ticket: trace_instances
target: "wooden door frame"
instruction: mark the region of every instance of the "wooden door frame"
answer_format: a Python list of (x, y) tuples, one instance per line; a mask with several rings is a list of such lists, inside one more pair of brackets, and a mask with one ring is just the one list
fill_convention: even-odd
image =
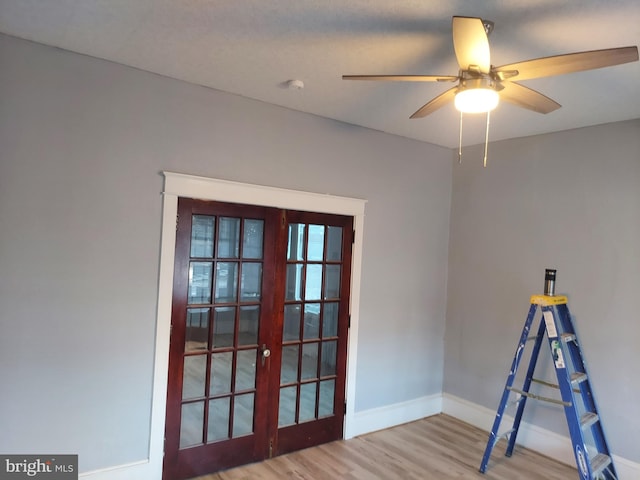
[(354, 220), (354, 242), (352, 254), (350, 309), (351, 320), (348, 342), (346, 384), (346, 412), (344, 418), (344, 439), (352, 438), (355, 434), (355, 386), (361, 271), (365, 200), (241, 183), (164, 171), (164, 180), (162, 226), (156, 332), (153, 391), (152, 397), (149, 462), (152, 471), (160, 478), (162, 473), (168, 377), (168, 365), (176, 233), (176, 221), (178, 197), (183, 197), (333, 214), (352, 216)]

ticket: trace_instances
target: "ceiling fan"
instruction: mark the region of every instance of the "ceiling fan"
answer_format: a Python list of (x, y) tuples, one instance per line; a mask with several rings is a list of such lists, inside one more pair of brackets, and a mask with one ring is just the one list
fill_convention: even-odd
[[(431, 100), (414, 113), (410, 118), (421, 118), (428, 115), (466, 92), (477, 90), (493, 92), (499, 96), (491, 95), (494, 101), (498, 98), (527, 109), (546, 114), (560, 108), (560, 104), (540, 93), (513, 81), (538, 78), (594, 69), (637, 61), (639, 49), (635, 46), (572, 53), (523, 61), (496, 67), (490, 64), (490, 52), (488, 36), (493, 29), (493, 22), (471, 17), (454, 16), (452, 22), (453, 41), (456, 58), (460, 69), (458, 75), (342, 75), (344, 80), (408, 81), (413, 82), (458, 82), (455, 86)], [(464, 106), (464, 100), (457, 102), (458, 109)], [(479, 112), (485, 112), (493, 108), (479, 109)], [(475, 109), (470, 104), (468, 113)]]
[(412, 119), (425, 117), (452, 101), (461, 113), (487, 113), (487, 139), (488, 137), (488, 114), (502, 100), (533, 111), (545, 114), (560, 108), (560, 104), (548, 97), (513, 80), (525, 80), (594, 69), (632, 62), (638, 60), (638, 47), (634, 46), (579, 52), (528, 60), (496, 67), (491, 64), (488, 37), (494, 26), (493, 22), (479, 18), (454, 16), (452, 20), (452, 31), (455, 54), (459, 68), (458, 75), (342, 75), (343, 80), (405, 81), (412, 82), (457, 82), (457, 84), (431, 100), (411, 115)]

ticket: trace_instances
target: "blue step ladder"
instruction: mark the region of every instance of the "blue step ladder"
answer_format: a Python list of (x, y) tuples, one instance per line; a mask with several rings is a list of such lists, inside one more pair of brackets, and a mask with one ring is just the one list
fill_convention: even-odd
[[(614, 465), (605, 438), (600, 417), (598, 413), (578, 340), (571, 319), (566, 296), (557, 296), (553, 294), (553, 286), (555, 282), (555, 270), (548, 270), (545, 279), (545, 295), (535, 295), (531, 297), (531, 305), (513, 361), (499, 405), (480, 468), (480, 473), (485, 473), (493, 449), (501, 438), (507, 438), (506, 457), (512, 456), (527, 398), (559, 404), (564, 407), (580, 480), (618, 480)], [(537, 359), (546, 333), (558, 381), (558, 385), (533, 378)], [(528, 368), (520, 389), (513, 386), (525, 347), (529, 341), (534, 341)], [(532, 382), (560, 390), (561, 400), (529, 393)], [(502, 433), (498, 433), (508, 403), (516, 404), (517, 408), (511, 428)], [(530, 332), (539, 306), (542, 313), (536, 336), (531, 336)], [(509, 403), (510, 395), (515, 394), (515, 400)]]

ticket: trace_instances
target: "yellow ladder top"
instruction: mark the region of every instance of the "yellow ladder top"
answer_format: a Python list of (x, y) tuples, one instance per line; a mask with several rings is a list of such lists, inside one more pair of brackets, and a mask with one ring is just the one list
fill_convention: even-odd
[(568, 304), (568, 298), (563, 295), (556, 295), (552, 296), (544, 295), (532, 295), (530, 303), (543, 306), (547, 306), (563, 304)]

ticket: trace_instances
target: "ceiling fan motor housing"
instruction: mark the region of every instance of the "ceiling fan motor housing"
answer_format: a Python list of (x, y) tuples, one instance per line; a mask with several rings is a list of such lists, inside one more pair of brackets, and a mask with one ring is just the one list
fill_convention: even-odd
[(465, 90), (480, 88), (496, 90), (496, 91), (500, 90), (500, 83), (487, 74), (475, 74), (469, 75), (470, 72), (466, 72), (462, 71), (458, 88), (458, 92)]

